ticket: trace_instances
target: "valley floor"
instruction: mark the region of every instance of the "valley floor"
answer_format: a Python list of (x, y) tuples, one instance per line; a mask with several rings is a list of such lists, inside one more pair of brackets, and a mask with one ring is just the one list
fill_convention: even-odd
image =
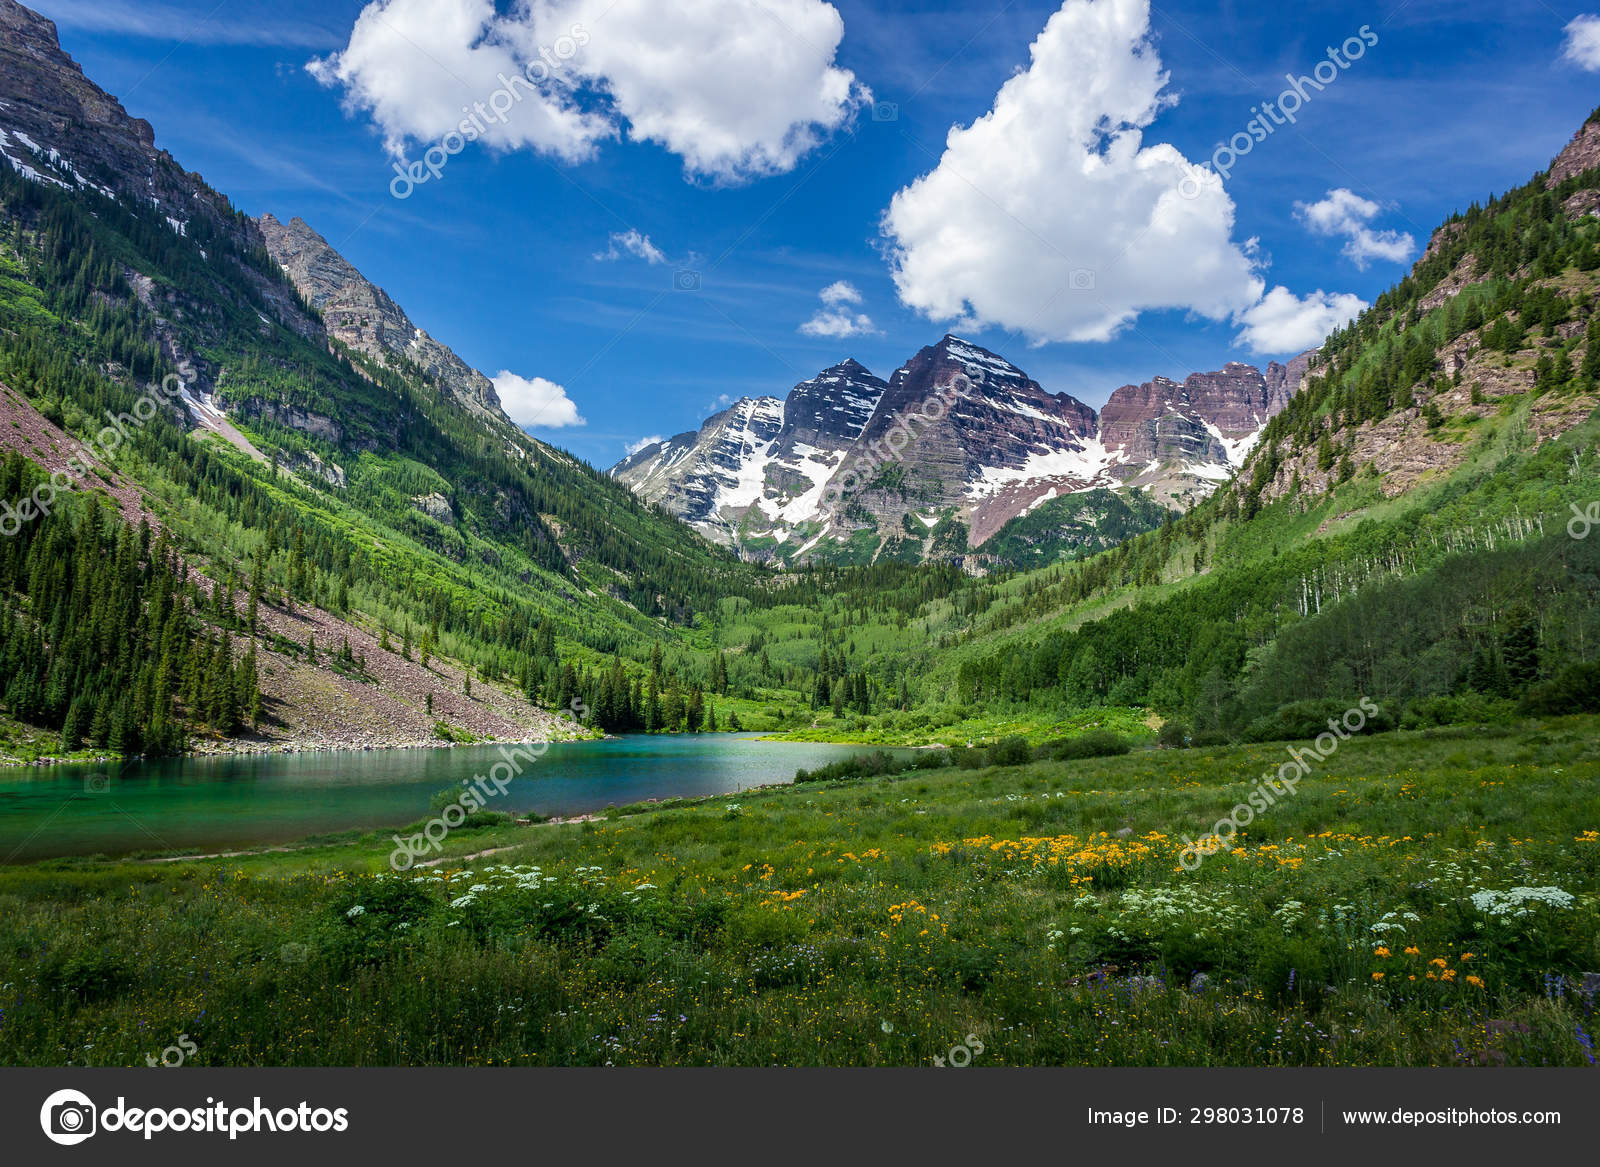
[(1593, 1065), (1600, 957), (1600, 717), (1400, 733), (1347, 741), (1243, 827), (1232, 850), (1186, 849), (1228, 815), (1240, 820), (1261, 775), (1289, 763), (1286, 744), (1174, 751), (976, 771), (945, 769), (628, 809), (581, 824), (495, 824), (451, 833), (441, 866), (393, 876), (389, 834), (347, 837), (286, 851), (173, 863), (63, 861), (0, 870), (0, 1064), (138, 1065), (185, 1038), (193, 1064), (586, 1064)]

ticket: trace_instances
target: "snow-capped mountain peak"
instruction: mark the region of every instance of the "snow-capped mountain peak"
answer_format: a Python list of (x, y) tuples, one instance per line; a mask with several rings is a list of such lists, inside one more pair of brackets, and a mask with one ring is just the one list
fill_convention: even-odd
[(707, 420), (700, 429), (641, 449), (610, 471), (649, 501), (661, 503), (717, 541), (732, 544), (751, 557), (799, 558), (862, 546), (864, 534), (880, 553), (902, 554), (908, 540), (920, 555), (978, 548), (1009, 522), (1049, 500), (1101, 488), (1143, 488), (1165, 505), (1182, 509), (1205, 497), (1242, 464), (1268, 419), (1282, 408), (1305, 374), (1306, 358), (1261, 370), (1240, 363), (1178, 381), (1163, 377), (1115, 391), (1100, 414), (1067, 393), (1050, 393), (1008, 360), (964, 338), (949, 335), (918, 353), (883, 383), (855, 360), (846, 360), (793, 387), (786, 399), (745, 398)]

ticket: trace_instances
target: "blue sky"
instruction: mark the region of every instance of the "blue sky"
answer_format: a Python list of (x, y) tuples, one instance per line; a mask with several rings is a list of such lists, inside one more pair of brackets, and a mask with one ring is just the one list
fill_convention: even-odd
[[(1435, 1), (1316, 4), (1162, 1), (1148, 9), (1148, 44), (1105, 70), (1084, 60), (1089, 14), (1059, 27), (1053, 63), (1019, 82), (1010, 128), (986, 130), (946, 157), (946, 132), (986, 115), (1061, 3), (833, 3), (844, 29), (833, 54), (822, 0), (777, 0), (776, 33), (852, 79), (853, 116), (735, 180), (682, 144), (700, 129), (645, 137), (646, 94), (579, 158), (471, 144), (405, 200), (393, 198), (385, 134), (438, 70), (450, 32), (408, 40), (415, 59), (382, 58), (358, 79), (396, 95), (387, 109), (349, 107), (353, 85), (312, 76), (306, 62), (345, 49), (364, 5), (353, 0), (36, 0), (88, 75), (156, 127), (157, 141), (251, 214), (302, 215), (429, 331), (492, 376), (505, 371), (562, 385), (585, 424), (533, 430), (603, 468), (641, 437), (692, 429), (719, 400), (776, 393), (850, 355), (883, 376), (951, 327), (938, 305), (968, 303), (959, 331), (1010, 358), (1046, 387), (1099, 405), (1118, 384), (1273, 356), (1248, 347), (1246, 299), (1282, 286), (1285, 305), (1322, 291), (1332, 309), (1373, 298), (1407, 269), (1405, 235), (1418, 250), (1444, 215), (1542, 170), (1600, 99), (1600, 74), (1563, 55), (1568, 25), (1600, 4)], [(1200, 163), (1285, 88), (1285, 73), (1304, 74), (1365, 25), (1377, 43), (1215, 183), (1165, 251), (1127, 225), (1117, 183), (1089, 189), (1051, 181), (1052, 136), (1095, 114), (1098, 92), (1139, 92), (1137, 72), (1157, 59), (1169, 78), (1141, 140)], [(1128, 239), (1143, 267), (1137, 274), (1098, 259), (1098, 287), (1085, 290), (1060, 277), (1101, 236)], [(895, 194), (939, 167), (938, 180), (904, 206), (892, 239), (881, 228)], [(731, 75), (727, 87), (760, 113), (779, 84)], [(842, 338), (800, 331), (821, 310), (863, 332)], [(678, 63), (706, 75), (718, 58), (678, 50)], [(610, 19), (593, 26), (592, 60), (604, 61)], [(1107, 305), (1113, 324), (1071, 298), (1087, 294)], [(1134, 0), (1072, 0), (1083, 5), (1142, 9)], [(896, 246), (914, 274), (896, 286)], [(598, 109), (593, 93), (573, 98), (580, 112)], [(476, 0), (429, 0), (443, 13)], [(1129, 169), (1129, 203), (1145, 178)], [(651, 250), (613, 239), (633, 231)], [(632, 83), (622, 59), (615, 90)]]

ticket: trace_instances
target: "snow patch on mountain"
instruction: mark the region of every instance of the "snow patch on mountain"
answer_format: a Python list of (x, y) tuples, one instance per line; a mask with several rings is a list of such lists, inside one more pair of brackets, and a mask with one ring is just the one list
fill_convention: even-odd
[(886, 384), (852, 359), (795, 386), (786, 399), (750, 396), (708, 419), (698, 430), (638, 449), (610, 471), (647, 500), (663, 505), (713, 539), (762, 557), (777, 545), (796, 558), (871, 530), (884, 546), (912, 531), (931, 531), (952, 513), (968, 527), (969, 547), (979, 546), (1008, 521), (1053, 499), (1101, 488), (1144, 488), (1166, 505), (1186, 508), (1230, 478), (1254, 448), (1267, 421), (1288, 399), (1296, 371), (1275, 365), (1266, 373), (1238, 362), (1179, 382), (1163, 377), (1115, 391), (1100, 415), (1066, 393), (1049, 393), (1009, 361), (959, 337), (949, 336), (907, 361)]
[(1082, 449), (1066, 449), (1032, 453), (1020, 466), (980, 467), (976, 480), (967, 485), (967, 495), (972, 498), (983, 498), (1015, 484), (1042, 479), (1072, 479), (1086, 483), (1078, 491), (1111, 484), (1105, 477), (1106, 471), (1119, 459), (1096, 438), (1085, 439)]

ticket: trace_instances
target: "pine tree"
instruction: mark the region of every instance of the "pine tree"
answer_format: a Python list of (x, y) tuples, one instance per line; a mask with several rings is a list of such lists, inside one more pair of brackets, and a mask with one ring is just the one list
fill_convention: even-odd
[[(87, 714), (81, 699), (72, 701), (61, 731), (61, 749), (63, 753), (70, 753), (81, 748), (84, 734), (87, 728)], [(0, 618), (9, 618), (9, 614), (0, 614)]]
[(1590, 321), (1586, 335), (1586, 350), (1584, 359), (1580, 367), (1580, 377), (1585, 391), (1593, 391), (1600, 383), (1600, 311)]
[(686, 709), (682, 693), (675, 681), (670, 683), (662, 699), (660, 728), (670, 733), (676, 733), (682, 730)]
[(1502, 648), (1506, 677), (1513, 691), (1520, 692), (1538, 680), (1540, 668), (1539, 629), (1537, 619), (1530, 610), (1522, 609), (1514, 615), (1512, 624), (1502, 638)]
[(243, 716), (247, 716), (253, 728), (258, 728), (261, 709), (261, 699), (259, 689), (258, 658), (255, 644), (253, 640), (234, 673), (234, 708)]

